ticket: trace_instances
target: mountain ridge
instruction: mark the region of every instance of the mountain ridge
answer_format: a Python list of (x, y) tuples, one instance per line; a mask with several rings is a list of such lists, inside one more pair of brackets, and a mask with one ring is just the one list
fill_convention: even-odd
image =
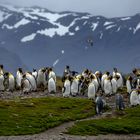
[[(56, 64), (55, 69), (59, 74), (62, 73), (64, 66), (68, 64), (80, 72), (83, 68), (89, 67), (91, 69), (109, 70), (113, 67), (117, 66), (121, 70), (124, 72), (128, 72), (131, 68), (135, 67), (139, 67), (139, 63), (137, 61), (140, 57), (139, 53), (140, 49), (139, 45), (140, 43), (140, 13), (131, 16), (112, 18), (108, 18), (101, 16), (93, 16), (89, 13), (69, 12), (52, 12), (47, 9), (43, 8), (33, 7), (28, 7), (26, 12), (26, 8), (20, 8), (16, 11), (11, 11), (12, 8), (7, 9), (7, 11), (0, 15), (0, 47), (7, 49), (9, 51), (13, 52), (20, 57), (24, 64), (26, 64), (30, 71), (33, 67), (38, 68), (44, 66), (52, 66), (55, 61), (59, 59)], [(60, 53), (64, 49), (64, 54)], [(107, 62), (102, 62), (105, 58)], [(97, 60), (94, 62), (91, 60)], [(0, 7), (0, 12), (1, 11), (1, 5)], [(33, 53), (31, 58), (31, 54)], [(128, 57), (128, 55), (132, 57)]]

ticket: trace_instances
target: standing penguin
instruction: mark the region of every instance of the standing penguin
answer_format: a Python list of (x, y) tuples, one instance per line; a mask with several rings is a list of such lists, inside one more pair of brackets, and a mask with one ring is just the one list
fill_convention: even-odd
[(112, 86), (111, 79), (112, 81), (112, 76), (107, 77), (104, 81), (104, 89), (105, 95), (111, 95), (113, 91)]
[(64, 86), (62, 90), (63, 96), (64, 97), (69, 97), (71, 92), (71, 84), (70, 77), (66, 77), (64, 82)]
[(121, 110), (123, 110), (125, 108), (123, 96), (119, 93), (117, 93), (115, 97), (116, 103), (116, 109)]
[(91, 74), (89, 78), (90, 78), (92, 83), (94, 84), (95, 88), (95, 92), (97, 92), (99, 88), (99, 84), (97, 78), (95, 74)]
[(121, 73), (118, 72), (117, 68), (114, 68), (113, 75), (113, 77), (118, 76), (119, 78), (117, 81), (117, 86), (118, 88), (122, 88), (123, 86), (123, 78), (121, 74)]
[(20, 68), (17, 70), (16, 77), (16, 85), (17, 89), (21, 89), (21, 82), (23, 77), (23, 73), (22, 68)]
[(14, 77), (11, 73), (7, 72), (4, 74), (5, 80), (5, 81), (7, 88), (6, 90), (8, 91), (12, 91), (12, 93), (15, 88), (15, 81)]
[(83, 71), (82, 74), (82, 75), (84, 78), (88, 78), (90, 71), (87, 69)]
[(97, 96), (95, 102), (96, 107), (95, 110), (96, 108), (96, 113), (97, 115), (101, 115), (103, 112), (104, 107), (104, 103), (103, 99), (100, 94), (97, 94)]
[(126, 84), (127, 90), (127, 94), (128, 92), (129, 96), (132, 91), (132, 83), (133, 79), (130, 75), (127, 79)]
[(51, 92), (55, 93), (56, 91), (56, 76), (51, 67), (48, 71), (49, 75), (48, 78), (49, 76), (48, 83), (48, 89), (49, 93), (53, 93)]
[(48, 78), (51, 79), (49, 78), (53, 78), (56, 83), (56, 75), (54, 71), (53, 72), (52, 68), (49, 68), (48, 72), (49, 74)]
[(72, 80), (71, 88), (71, 92), (72, 96), (76, 96), (78, 94), (79, 90), (79, 80), (75, 77), (73, 77)]
[(35, 80), (37, 80), (37, 78), (38, 74), (36, 69), (33, 69), (32, 75), (34, 76)]
[(104, 89), (104, 80), (108, 78), (110, 74), (110, 72), (106, 71), (108, 72), (104, 72), (106, 73), (102, 75), (101, 80), (101, 87), (103, 91)]
[(140, 104), (139, 100), (138, 91), (140, 89), (136, 89), (132, 91), (130, 95), (130, 102), (131, 106), (135, 106)]
[(112, 86), (112, 90), (114, 94), (116, 93), (118, 88), (117, 83), (118, 78), (119, 80), (119, 76), (116, 76), (112, 78), (111, 82)]
[(38, 70), (37, 83), (37, 87), (41, 87), (43, 85), (44, 90), (45, 89), (47, 85), (46, 76), (46, 68), (41, 68), (43, 69)]
[(0, 74), (4, 75), (2, 74), (4, 74), (3, 68), (3, 65), (0, 65)]
[(27, 93), (28, 94), (31, 90), (31, 85), (29, 81), (26, 77), (26, 74), (23, 75), (22, 83), (22, 87), (23, 93)]
[(31, 74), (33, 73), (27, 72), (24, 74), (26, 75), (26, 79), (28, 79), (30, 83), (31, 87), (31, 91), (36, 91), (37, 89), (36, 81), (34, 76)]
[(93, 82), (90, 82), (88, 88), (88, 99), (92, 99), (95, 100), (95, 96), (96, 92), (95, 86)]
[(98, 91), (101, 87), (101, 83), (102, 73), (100, 71), (96, 71), (95, 73), (98, 83)]
[(1, 73), (0, 76), (0, 91), (4, 91), (5, 87), (4, 86), (4, 77)]

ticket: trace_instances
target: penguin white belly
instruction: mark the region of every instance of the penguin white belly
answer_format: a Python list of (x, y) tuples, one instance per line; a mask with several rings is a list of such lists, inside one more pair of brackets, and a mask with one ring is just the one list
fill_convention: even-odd
[(56, 86), (55, 82), (53, 78), (50, 78), (48, 82), (48, 89), (49, 93), (54, 92), (56, 92)]
[(113, 93), (116, 93), (117, 91), (117, 82), (114, 78), (111, 80), (112, 84), (112, 89)]
[(70, 86), (70, 81), (65, 81), (64, 86), (63, 98), (64, 97), (69, 97), (70, 95), (70, 89), (71, 91)]
[(4, 81), (4, 76), (2, 74), (0, 77), (0, 91), (4, 91), (5, 87), (4, 89), (4, 83), (3, 85)]
[(53, 71), (49, 73), (49, 79), (52, 78), (53, 78), (56, 83), (56, 76), (54, 72)]
[(16, 77), (16, 83), (18, 88), (21, 88), (22, 74), (18, 73)]
[(0, 74), (3, 75), (4, 75), (4, 73), (2, 69), (0, 69)]
[(133, 91), (130, 96), (130, 103), (132, 106), (136, 106), (136, 105), (140, 104), (138, 95), (136, 91)]
[(27, 73), (26, 77), (29, 81), (31, 85), (31, 89), (32, 91), (36, 91), (37, 88), (35, 79), (32, 75), (28, 75)]
[(101, 79), (101, 86), (103, 90), (104, 88), (104, 82), (107, 77), (107, 76), (108, 75), (104, 74)]
[(117, 81), (117, 87), (119, 88), (123, 87), (123, 79), (121, 74), (119, 73), (116, 74), (120, 77)]
[(31, 91), (31, 87), (30, 83), (26, 78), (23, 83), (24, 83), (23, 86), (24, 84), (23, 91), (23, 92), (27, 92), (27, 93)]
[(32, 76), (33, 75), (36, 80), (37, 78), (37, 72), (32, 72)]
[(88, 87), (88, 98), (91, 99), (95, 99), (95, 93), (96, 93), (95, 89), (95, 85), (92, 83), (90, 83)]
[(128, 79), (126, 83), (127, 91), (129, 94), (130, 94), (132, 90), (131, 85), (129, 80)]
[(92, 82), (95, 86), (95, 90), (97, 93), (97, 91), (99, 87), (99, 85), (97, 79), (93, 79), (95, 80), (92, 80)]
[(112, 89), (111, 82), (108, 80), (104, 80), (104, 91), (106, 95), (110, 94), (111, 96), (112, 92)]
[(40, 86), (42, 83), (44, 87), (46, 87), (47, 81), (46, 80), (45, 73), (39, 71), (38, 73), (37, 80), (37, 86)]
[(15, 87), (15, 80), (13, 75), (10, 75), (9, 78), (9, 83), (8, 90), (13, 91)]
[(79, 84), (78, 80), (74, 79), (71, 86), (71, 91), (72, 95), (76, 95), (78, 92), (78, 82)]

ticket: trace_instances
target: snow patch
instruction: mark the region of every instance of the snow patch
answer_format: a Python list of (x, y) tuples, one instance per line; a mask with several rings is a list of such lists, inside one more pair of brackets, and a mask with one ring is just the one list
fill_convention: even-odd
[(25, 25), (29, 23), (30, 23), (30, 21), (24, 18), (22, 19), (13, 26), (9, 26), (8, 24), (3, 24), (2, 28), (6, 28), (5, 27), (8, 29), (14, 29), (19, 27), (23, 25)]
[(34, 39), (36, 35), (36, 33), (32, 33), (31, 35), (27, 36), (26, 36), (20, 40), (22, 41), (20, 42), (26, 42), (30, 41)]
[(81, 19), (89, 19), (91, 17), (89, 16), (82, 16)]
[(38, 17), (36, 16), (31, 15), (27, 12), (23, 12), (23, 15), (28, 18), (35, 20), (38, 20)]
[(80, 29), (78, 25), (75, 29), (75, 31), (81, 30)]
[(48, 36), (52, 37), (57, 34), (57, 35), (64, 36), (67, 32), (68, 34), (69, 30), (68, 27), (63, 26), (59, 24), (59, 27), (57, 28), (51, 28), (39, 31), (37, 31), (37, 33)]
[(9, 29), (13, 29), (13, 26), (9, 26), (8, 24), (3, 24), (2, 27), (2, 29), (6, 28)]
[(7, 14), (4, 12), (0, 11), (0, 22), (2, 22), (7, 19), (7, 18), (11, 16), (11, 14)]
[(115, 32), (119, 32), (121, 28), (122, 27), (118, 27), (117, 31)]
[(91, 25), (92, 31), (95, 31), (96, 27), (97, 29), (98, 23), (97, 21), (96, 23), (92, 23), (92, 27)]
[(71, 36), (75, 35), (75, 34), (71, 32), (67, 33)]
[(86, 21), (82, 24), (85, 25), (87, 24), (87, 21)]
[(134, 30), (133, 33), (134, 35), (140, 28), (140, 23), (139, 22)]
[(52, 13), (46, 12), (48, 13), (44, 12), (43, 12), (38, 9), (35, 9), (31, 12), (29, 13), (35, 15), (48, 19), (53, 25), (55, 21), (56, 22), (58, 19), (66, 16), (70, 14), (64, 14)]
[(102, 39), (103, 35), (102, 31), (101, 33), (100, 31), (100, 39)]
[(120, 19), (123, 21), (128, 20), (132, 18), (130, 17), (125, 17)]
[(108, 21), (104, 23), (104, 26), (106, 26), (114, 23), (112, 22), (108, 22)]
[(20, 26), (25, 25), (29, 23), (30, 23), (30, 21), (24, 18), (22, 19), (17, 23), (14, 25), (14, 28), (18, 28)]
[(117, 26), (115, 25), (109, 25), (111, 26), (107, 26), (106, 29), (107, 30), (111, 28)]
[(1, 10), (0, 12), (0, 21), (1, 23), (4, 19), (4, 14)]

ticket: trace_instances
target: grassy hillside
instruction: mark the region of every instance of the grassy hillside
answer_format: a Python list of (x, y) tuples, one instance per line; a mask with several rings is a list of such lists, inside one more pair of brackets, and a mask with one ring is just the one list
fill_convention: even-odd
[[(134, 108), (130, 108), (125, 111), (125, 115), (119, 115), (115, 118), (108, 118), (96, 120), (92, 120), (86, 121), (78, 122), (71, 128), (69, 128), (68, 133), (74, 135), (90, 135), (107, 134), (136, 134), (140, 135), (140, 106)], [(121, 114), (120, 112), (117, 113)]]
[(89, 116), (94, 115), (93, 103), (91, 101), (84, 99), (77, 99), (63, 98), (50, 97), (46, 98), (28, 99), (20, 100), (20, 99), (13, 101), (8, 101), (10, 100), (4, 101), (0, 100), (0, 135), (15, 135), (34, 134), (43, 131), (61, 124), (65, 122), (79, 119), (88, 117)]

